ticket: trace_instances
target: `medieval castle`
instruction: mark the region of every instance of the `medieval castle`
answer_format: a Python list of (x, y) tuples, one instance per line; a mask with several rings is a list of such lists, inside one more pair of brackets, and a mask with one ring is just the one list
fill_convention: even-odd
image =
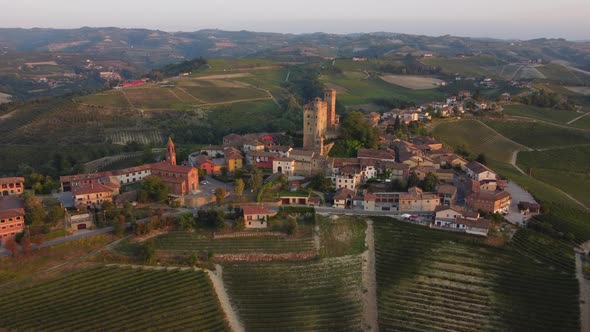
[(339, 124), (339, 117), (336, 113), (336, 90), (325, 90), (323, 101), (320, 97), (308, 104), (304, 105), (304, 127), (303, 148), (307, 150), (312, 150), (322, 155), (326, 153), (324, 145), (325, 138), (332, 135), (337, 131)]

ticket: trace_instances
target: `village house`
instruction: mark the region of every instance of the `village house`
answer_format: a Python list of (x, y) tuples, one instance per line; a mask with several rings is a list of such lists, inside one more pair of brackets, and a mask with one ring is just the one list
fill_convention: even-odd
[(68, 212), (65, 217), (67, 226), (71, 231), (75, 231), (89, 229), (94, 226), (92, 214), (88, 213), (83, 213), (71, 215)]
[(467, 174), (469, 177), (477, 181), (488, 180), (497, 180), (497, 175), (492, 170), (478, 162), (472, 161), (465, 165)]
[(357, 152), (357, 158), (362, 159), (370, 159), (384, 161), (389, 161), (394, 162), (395, 160), (395, 156), (393, 151), (373, 149), (360, 148)]
[(264, 169), (273, 169), (273, 162), (275, 158), (279, 158), (279, 154), (277, 153), (262, 151), (246, 151), (246, 157), (248, 164), (253, 165), (259, 168)]
[(455, 171), (451, 169), (436, 169), (435, 168), (434, 173), (440, 181), (449, 182), (449, 183), (452, 182), (455, 176)]
[(359, 165), (349, 165), (339, 168), (338, 174), (334, 174), (331, 178), (335, 189), (346, 188), (355, 191), (361, 183), (362, 179), (362, 173)]
[(293, 148), (289, 146), (273, 145), (267, 148), (267, 150), (268, 152), (277, 153), (281, 156), (279, 157), (288, 157), (290, 156), (290, 152), (294, 149)]
[(440, 204), (443, 205), (451, 205), (455, 204), (457, 195), (457, 189), (454, 185), (448, 184), (439, 184), (436, 188), (436, 193), (439, 195), (440, 199)]
[(306, 192), (283, 192), (280, 197), (282, 206), (283, 205), (307, 205), (309, 204), (310, 194)]
[(251, 139), (253, 140), (248, 140), (243, 143), (243, 147), (242, 148), (244, 152), (255, 151), (264, 151), (265, 147), (265, 144), (257, 140)]
[(233, 173), (237, 170), (239, 170), (243, 168), (243, 157), (240, 151), (232, 147), (229, 147), (224, 149), (224, 166), (228, 168), (227, 169), (229, 173)]
[(511, 201), (511, 196), (508, 192), (504, 191), (497, 191), (493, 192), (485, 191), (480, 192), (474, 192), (470, 194), (466, 198), (466, 205), (470, 208), (475, 211), (480, 211), (491, 213), (508, 213)]
[(24, 188), (24, 178), (20, 177), (8, 177), (6, 178), (0, 178), (0, 197), (5, 196), (11, 196), (22, 195)]
[(336, 191), (336, 192), (334, 196), (334, 208), (342, 208), (340, 209), (350, 208), (352, 205), (352, 200), (354, 196), (354, 191), (347, 188), (341, 188)]
[(245, 205), (241, 207), (243, 212), (243, 216), (245, 223), (245, 227), (250, 229), (268, 228), (268, 219), (276, 215), (278, 213), (269, 210), (268, 206), (262, 205)]
[(467, 211), (457, 207), (451, 206), (439, 206), (435, 212), (435, 219), (430, 227), (446, 230), (456, 231), (474, 235), (487, 236), (491, 224), (489, 220), (481, 218), (477, 212)]
[(295, 171), (295, 159), (284, 157), (278, 157), (273, 160), (273, 173), (279, 173), (283, 174), (287, 176), (293, 176)]
[(201, 155), (195, 159), (195, 163), (194, 165), (203, 171), (208, 175), (217, 175), (221, 174), (221, 168), (225, 165), (224, 159), (214, 159), (209, 157), (205, 155)]
[(426, 193), (421, 189), (417, 187), (409, 188), (407, 193), (400, 193), (400, 205), (399, 212), (434, 212), (440, 201), (439, 196), (435, 193)]
[(200, 150), (200, 154), (204, 154), (212, 158), (215, 158), (220, 157), (224, 155), (224, 147), (222, 146), (217, 146), (209, 145), (205, 147), (204, 147)]
[(18, 233), (22, 232), (25, 226), (25, 220), (24, 201), (18, 197), (0, 197), (0, 243), (1, 243), (9, 239), (13, 239), (16, 235)]
[(113, 198), (119, 193), (119, 189), (117, 187), (104, 184), (98, 181), (94, 181), (89, 184), (86, 184), (72, 188), (72, 194), (74, 201), (75, 207), (99, 207), (105, 202), (113, 202)]
[(375, 112), (369, 112), (371, 113), (365, 114), (365, 118), (366, 122), (373, 126), (377, 126), (378, 124), (381, 119), (381, 115), (379, 113)]

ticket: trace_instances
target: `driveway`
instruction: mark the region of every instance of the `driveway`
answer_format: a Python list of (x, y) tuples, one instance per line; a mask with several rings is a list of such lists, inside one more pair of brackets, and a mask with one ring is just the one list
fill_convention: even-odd
[(523, 215), (519, 212), (518, 205), (519, 202), (524, 201), (533, 203), (537, 203), (530, 193), (525, 190), (514, 182), (513, 181), (509, 181), (505, 189), (512, 197), (509, 213), (505, 217), (510, 223), (521, 226), (524, 226), (533, 215)]

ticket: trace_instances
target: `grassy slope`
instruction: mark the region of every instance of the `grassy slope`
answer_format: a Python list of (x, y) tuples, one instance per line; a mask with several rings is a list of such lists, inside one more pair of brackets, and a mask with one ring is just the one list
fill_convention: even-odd
[(535, 122), (505, 121), (489, 120), (485, 120), (485, 123), (503, 135), (519, 143), (532, 148), (538, 149), (569, 146), (571, 145), (590, 144), (590, 132), (565, 128), (545, 123)]
[[(555, 256), (563, 269), (548, 268), (544, 262), (538, 264), (532, 259), (509, 249), (484, 246), (467, 237), (382, 218), (375, 223), (379, 317), (379, 325), (382, 330), (424, 331), (430, 330), (491, 331), (579, 331), (578, 287), (572, 268), (573, 256)], [(521, 238), (519, 252), (528, 253), (534, 249), (528, 238)]]
[(413, 101), (417, 103), (422, 103), (443, 98), (443, 93), (437, 90), (413, 90), (394, 85), (377, 78), (366, 79), (366, 74), (359, 72), (346, 72), (342, 74), (332, 75), (325, 75), (320, 78), (323, 83), (332, 83), (344, 87), (347, 91), (339, 94), (338, 97), (344, 104), (349, 105), (365, 104), (369, 103), (376, 98), (395, 98)]
[(523, 105), (509, 105), (504, 108), (504, 113), (508, 115), (520, 116), (525, 117), (564, 124), (573, 119), (581, 115), (581, 114), (571, 111), (558, 110), (554, 109), (546, 108), (542, 108), (533, 106)]
[(463, 146), (474, 154), (484, 153), (490, 158), (501, 161), (509, 162), (513, 151), (521, 149), (518, 145), (508, 141), (479, 122), (475, 120), (464, 120), (462, 121), (441, 123), (436, 126), (432, 133), (436, 137), (445, 143), (454, 147)]
[(451, 74), (455, 74), (480, 77), (485, 76), (495, 77), (497, 72), (499, 72), (504, 64), (501, 60), (496, 59), (494, 56), (486, 55), (482, 55), (478, 56), (461, 58), (436, 58), (438, 57), (420, 59), (422, 62), (430, 66), (437, 66), (441, 67), (444, 73)]

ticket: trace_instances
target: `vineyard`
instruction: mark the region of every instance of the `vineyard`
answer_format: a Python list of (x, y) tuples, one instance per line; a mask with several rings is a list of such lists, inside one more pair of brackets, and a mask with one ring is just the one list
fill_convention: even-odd
[(465, 120), (461, 121), (440, 123), (433, 130), (433, 135), (445, 143), (454, 147), (465, 146), (465, 148), (474, 154), (484, 153), (489, 157), (496, 160), (506, 162), (511, 161), (512, 153), (517, 150), (524, 150), (522, 147), (508, 140), (487, 127), (478, 121), (472, 120)]
[(185, 330), (216, 331), (229, 330), (215, 293), (207, 276), (203, 271), (155, 270), (108, 267), (93, 267), (72, 272), (65, 276), (18, 289), (0, 292), (0, 324), (3, 328), (35, 331), (46, 330), (93, 331), (121, 330), (128, 331)]
[(379, 325), (382, 330), (415, 331), (579, 331), (578, 284), (571, 269), (573, 257), (555, 256), (536, 261), (532, 258), (540, 256), (540, 247), (530, 241), (526, 235), (515, 238), (519, 251), (485, 246), (470, 238), (432, 230), (418, 226), (394, 222), (382, 218), (375, 223), (376, 245), (376, 264), (379, 317)]
[(135, 142), (147, 145), (153, 144), (156, 145), (160, 145), (164, 143), (164, 139), (161, 132), (157, 130), (149, 129), (144, 130), (112, 130), (107, 133), (107, 139), (111, 141), (114, 144), (124, 145), (131, 142)]
[(360, 331), (362, 315), (361, 256), (347, 256), (304, 263), (259, 263), (231, 264), (224, 267), (223, 278), (230, 295), (232, 306), (236, 308), (247, 330), (260, 331)]
[(311, 251), (315, 250), (313, 239), (311, 237), (301, 238), (284, 238), (271, 236), (228, 238), (212, 239), (211, 237), (187, 232), (178, 231), (165, 234), (155, 238), (156, 249), (171, 252), (200, 252), (207, 251), (215, 254), (238, 253), (281, 253)]

